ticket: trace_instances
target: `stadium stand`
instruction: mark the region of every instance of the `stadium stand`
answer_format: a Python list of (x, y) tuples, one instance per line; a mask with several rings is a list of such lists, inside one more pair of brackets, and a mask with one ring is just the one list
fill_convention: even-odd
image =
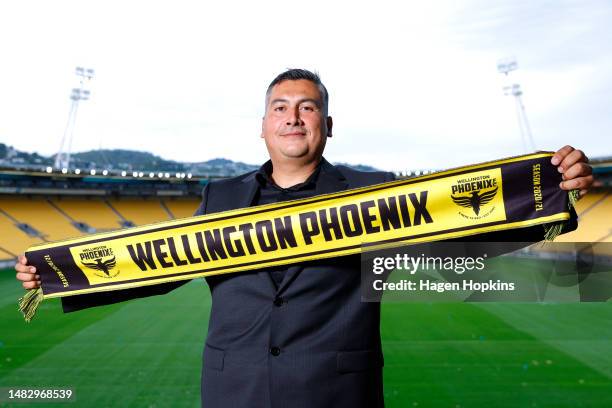
[(111, 209), (104, 201), (96, 199), (86, 200), (87, 199), (68, 197), (62, 197), (50, 201), (51, 204), (70, 219), (74, 223), (81, 223), (95, 229), (95, 231), (107, 231), (119, 229), (122, 227), (121, 219)]
[(3, 248), (3, 252), (8, 252), (13, 258), (15, 254), (21, 253), (29, 246), (45, 242), (40, 238), (29, 234), (22, 229), (18, 227), (19, 223), (15, 220), (10, 218), (3, 210), (0, 214), (0, 231), (2, 231), (0, 245)]
[(154, 198), (115, 198), (106, 200), (74, 197), (49, 200), (43, 197), (19, 196), (0, 197), (0, 230), (2, 234), (0, 241), (0, 259), (12, 258), (16, 254), (23, 252), (28, 246), (44, 242), (60, 240), (83, 235), (88, 232), (98, 232), (130, 226), (138, 226), (192, 215), (199, 202), (190, 199), (167, 201), (179, 216), (175, 216), (164, 209), (165, 202)]
[(197, 200), (163, 200), (162, 203), (168, 210), (172, 214), (173, 218), (184, 218), (188, 217), (193, 216), (198, 207), (199, 203), (199, 196)]
[(597, 192), (588, 194), (577, 203), (576, 209), (579, 219), (579, 228), (575, 231), (559, 236), (557, 241), (562, 242), (612, 242), (612, 194), (609, 192)]
[(119, 198), (107, 200), (107, 203), (123, 220), (137, 226), (163, 221), (165, 221), (171, 218), (158, 199), (140, 199), (117, 197)]
[(2, 248), (0, 248), (0, 259), (7, 259), (15, 257), (13, 256), (15, 255), (11, 253)]
[(176, 178), (146, 178), (112, 175), (95, 177), (70, 174), (49, 173), (41, 171), (10, 169), (0, 169), (0, 262), (9, 261), (32, 245), (98, 232), (192, 216), (199, 203), (201, 190), (208, 178), (180, 179)]
[(1, 209), (19, 221), (28, 224), (41, 234), (41, 238), (46, 241), (52, 241), (64, 239), (76, 236), (80, 234), (79, 230), (71, 225), (66, 218), (59, 212), (43, 197), (13, 196), (0, 199), (0, 209)]

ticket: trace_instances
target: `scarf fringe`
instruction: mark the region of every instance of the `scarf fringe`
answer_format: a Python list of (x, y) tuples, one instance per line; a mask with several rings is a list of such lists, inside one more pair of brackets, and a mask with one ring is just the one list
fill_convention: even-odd
[(19, 299), (19, 309), (22, 313), (26, 322), (30, 322), (34, 316), (36, 312), (39, 305), (43, 299), (43, 294), (41, 288), (34, 289), (30, 289), (23, 297)]
[[(562, 221), (543, 225), (545, 232), (544, 237), (546, 241), (552, 241), (561, 233), (568, 222), (566, 221)], [(568, 208), (570, 209), (574, 208), (576, 203), (580, 198), (579, 189), (574, 189), (576, 190), (571, 190), (568, 194)]]

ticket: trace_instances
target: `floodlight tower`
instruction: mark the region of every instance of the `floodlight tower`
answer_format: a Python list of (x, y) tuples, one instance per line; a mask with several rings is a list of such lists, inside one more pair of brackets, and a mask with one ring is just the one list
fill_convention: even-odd
[[(524, 105), (521, 97), (523, 93), (519, 84), (515, 83), (502, 87), (506, 96), (510, 95), (514, 96), (517, 116), (523, 149), (527, 152), (536, 150), (534, 141)], [(497, 68), (500, 73), (504, 74), (506, 78), (509, 78), (509, 73), (518, 69), (518, 65), (515, 57), (498, 60)]]
[[(90, 96), (90, 91), (85, 89), (85, 82), (91, 80), (94, 75), (94, 70), (90, 68), (76, 67), (75, 73), (79, 79), (79, 88), (73, 88), (70, 96), (71, 104), (68, 120), (65, 129), (61, 142), (59, 151), (56, 156), (54, 166), (59, 169), (64, 168), (68, 169), (70, 165), (70, 158), (78, 105), (80, 101), (88, 100)], [(66, 140), (67, 142), (67, 146), (65, 146)]]

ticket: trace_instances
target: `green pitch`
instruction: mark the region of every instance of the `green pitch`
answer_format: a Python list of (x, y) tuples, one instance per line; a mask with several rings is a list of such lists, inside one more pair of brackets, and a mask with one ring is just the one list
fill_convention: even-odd
[[(612, 304), (469, 304), (383, 303), (382, 329), (385, 357), (385, 394), (387, 407), (611, 407), (612, 400)], [(23, 293), (10, 270), (0, 271), (0, 387), (69, 387), (75, 390), (76, 402), (54, 405), (60, 407), (199, 407), (201, 356), (206, 332), (210, 300), (208, 289), (202, 279), (192, 282), (168, 295), (140, 300), (63, 315), (59, 300), (44, 301), (33, 323), (25, 324), (16, 308), (16, 299)], [(51, 405), (31, 404), (37, 408)]]

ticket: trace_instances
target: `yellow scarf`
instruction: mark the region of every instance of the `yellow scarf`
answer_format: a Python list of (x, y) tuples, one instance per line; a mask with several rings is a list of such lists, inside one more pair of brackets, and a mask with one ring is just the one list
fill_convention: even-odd
[(39, 302), (44, 299), (103, 291), (109, 291), (219, 274), (232, 273), (329, 257), (348, 255), (389, 246), (447, 239), (495, 231), (545, 224), (547, 238), (552, 239), (560, 230), (560, 225), (570, 217), (569, 208), (577, 196), (559, 189), (561, 176), (550, 163), (552, 153), (542, 152), (458, 168), (437, 173), (292, 201), (252, 207), (164, 222), (34, 246), (25, 251), (29, 263), (35, 266), (42, 282), (41, 288), (29, 291), (20, 301), (20, 308), (28, 322), (32, 317)]

